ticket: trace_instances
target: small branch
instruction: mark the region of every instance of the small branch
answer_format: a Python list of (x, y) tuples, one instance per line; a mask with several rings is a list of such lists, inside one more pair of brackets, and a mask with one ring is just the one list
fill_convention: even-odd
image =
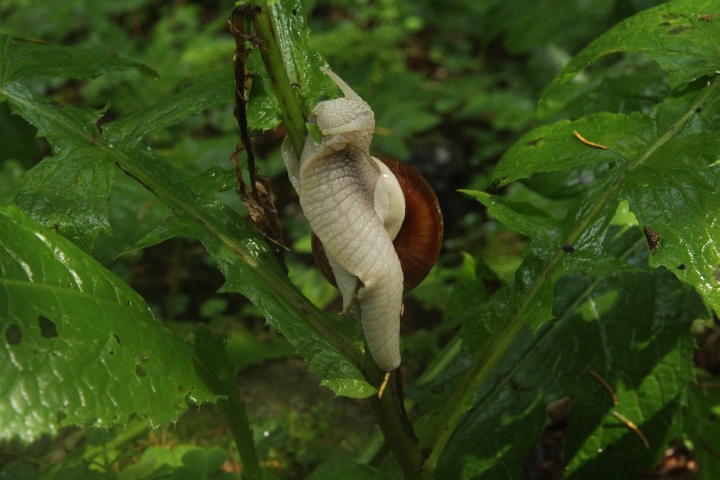
[[(256, 36), (247, 34), (250, 24), (250, 20), (259, 9), (256, 5), (246, 4), (235, 8), (228, 22), (236, 44), (233, 62), (235, 80), (234, 113), (239, 127), (241, 140), (231, 156), (238, 182), (236, 190), (241, 200), (246, 207), (252, 222), (267, 240), (284, 272), (288, 274), (283, 251), (288, 249), (283, 246), (282, 232), (276, 206), (277, 196), (269, 179), (257, 174), (254, 152), (248, 126), (247, 111), (247, 95), (251, 88), (253, 75), (247, 68), (248, 55), (250, 50), (246, 44), (249, 39), (257, 44), (262, 43)], [(245, 185), (238, 159), (242, 151), (246, 152), (250, 184), (249, 192)]]
[[(228, 23), (236, 44), (233, 60), (235, 83), (234, 107), (233, 112), (239, 127), (241, 138), (242, 147), (246, 152), (250, 182), (251, 194), (254, 200), (258, 202), (257, 193), (255, 187), (256, 181), (255, 177), (256, 171), (254, 160), (254, 155), (248, 130), (246, 105), (247, 105), (246, 95), (252, 85), (252, 74), (246, 69), (248, 53), (246, 46), (247, 36), (245, 27), (247, 10), (257, 7), (250, 5), (243, 5), (234, 10)], [(244, 182), (236, 161), (235, 166), (238, 177), (238, 186), (240, 195), (247, 195)]]

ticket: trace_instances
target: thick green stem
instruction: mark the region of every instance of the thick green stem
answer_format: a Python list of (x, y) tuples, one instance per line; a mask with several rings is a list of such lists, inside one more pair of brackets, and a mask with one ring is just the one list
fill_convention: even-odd
[(258, 2), (258, 8), (253, 13), (253, 25), (257, 36), (260, 40), (259, 47), (264, 64), (282, 113), (287, 135), (297, 156), (300, 157), (304, 144), (306, 132), (305, 119), (301, 110), (299, 100), (293, 88), (286, 70), (282, 51), (277, 40), (277, 33), (273, 24), (273, 17), (269, 6), (266, 1)]
[(264, 474), (260, 467), (259, 462), (255, 448), (253, 432), (250, 426), (243, 401), (240, 397), (234, 382), (227, 389), (228, 398), (218, 402), (218, 406), (223, 410), (228, 421), (243, 467), (243, 478), (250, 480), (258, 480), (263, 478)]
[(514, 340), (524, 323), (524, 315), (517, 314), (499, 330), (495, 332), (485, 343), (481, 349), (482, 353), (474, 362), (460, 386), (453, 394), (447, 404), (449, 408), (445, 408), (435, 422), (438, 427), (435, 436), (429, 446), (432, 452), (423, 466), (423, 470), (431, 474), (434, 470), (447, 442), (461, 417), (468, 408), (477, 390), (487, 378), (489, 374)]
[[(387, 388), (381, 398), (376, 395), (370, 397), (370, 402), (381, 430), (388, 446), (397, 460), (403, 471), (405, 478), (410, 479), (416, 478), (420, 480), (422, 473), (421, 469), (424, 459), (411, 427), (401, 404), (401, 399), (388, 382)], [(386, 375), (375, 363), (366, 346), (366, 363), (365, 374), (371, 384), (378, 386), (382, 383)]]

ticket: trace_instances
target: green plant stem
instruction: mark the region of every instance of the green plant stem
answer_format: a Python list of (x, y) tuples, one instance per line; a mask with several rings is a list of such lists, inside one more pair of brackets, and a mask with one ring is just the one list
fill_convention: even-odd
[(115, 437), (104, 445), (98, 445), (90, 447), (83, 453), (83, 458), (90, 460), (103, 451), (109, 451), (116, 450), (123, 445), (132, 441), (151, 430), (152, 426), (150, 420), (133, 420), (127, 424), (123, 430), (117, 433)]
[[(401, 467), (406, 479), (420, 478), (422, 473), (421, 469), (424, 459), (413, 432), (408, 430), (412, 428), (406, 418), (400, 403), (400, 399), (389, 383), (381, 399), (375, 394), (369, 399), (379, 425), (387, 444)], [(385, 378), (386, 373), (380, 369), (372, 358), (366, 345), (365, 354), (366, 365), (365, 372), (368, 379), (372, 385), (379, 386)]]
[(517, 313), (500, 329), (496, 331), (489, 337), (481, 348), (481, 355), (476, 358), (471, 368), (465, 376), (463, 381), (449, 400), (446, 407), (435, 422), (438, 427), (435, 436), (429, 446), (432, 452), (423, 466), (424, 471), (431, 475), (434, 470), (447, 442), (461, 417), (469, 407), (479, 386), (485, 381), (489, 374), (515, 338), (524, 324), (524, 315)]
[[(417, 386), (428, 384), (432, 381), (452, 363), (461, 351), (461, 342), (458, 336), (448, 343), (427, 368), (414, 383)], [(361, 451), (355, 458), (356, 462), (364, 464), (369, 464), (375, 456), (379, 453), (384, 441), (382, 430), (374, 434)], [(416, 403), (412, 398), (406, 398), (404, 402), (405, 406), (405, 411), (410, 411), (415, 407)]]
[(277, 40), (277, 33), (274, 26), (272, 13), (267, 1), (257, 1), (258, 8), (254, 10), (252, 19), (255, 33), (260, 40), (258, 47), (275, 95), (280, 107), (288, 137), (296, 154), (299, 158), (302, 152), (307, 131), (303, 114), (301, 110), (299, 100), (293, 88), (286, 70), (282, 51)]
[(420, 376), (415, 383), (416, 386), (427, 384), (431, 382), (455, 360), (461, 351), (461, 342), (459, 337), (455, 337), (449, 342), (433, 360), (423, 373)]
[(233, 384), (227, 386), (228, 399), (219, 400), (218, 405), (222, 410), (228, 420), (229, 424), (243, 467), (243, 478), (250, 480), (258, 480), (263, 478), (264, 474), (260, 467), (259, 462), (255, 448), (254, 437), (246, 412), (244, 404), (237, 390), (237, 386)]

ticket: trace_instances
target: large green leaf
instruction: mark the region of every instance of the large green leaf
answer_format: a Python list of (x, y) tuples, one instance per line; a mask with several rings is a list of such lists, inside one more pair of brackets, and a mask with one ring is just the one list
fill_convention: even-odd
[(562, 90), (565, 85), (572, 80), (586, 67), (606, 55), (621, 52), (641, 52), (657, 62), (669, 74), (669, 82), (672, 89), (680, 88), (703, 76), (713, 74), (720, 69), (720, 30), (718, 24), (720, 13), (720, 3), (714, 0), (675, 0), (644, 11), (625, 20), (594, 41), (567, 64), (544, 93), (539, 105), (541, 114), (548, 115), (564, 106)]
[(196, 80), (180, 92), (162, 101), (127, 115), (105, 125), (104, 130), (109, 137), (121, 137), (138, 141), (150, 133), (176, 124), (188, 117), (199, 114), (210, 107), (232, 103), (234, 88), (231, 68), (223, 68)]
[[(107, 216), (107, 202), (114, 173), (113, 166), (93, 144), (95, 136), (99, 134), (96, 124), (103, 112), (66, 105), (61, 107), (55, 102), (34, 93), (19, 83), (10, 83), (0, 87), (0, 94), (4, 94), (10, 103), (13, 113), (20, 114), (38, 128), (39, 135), (47, 137), (52, 143), (54, 155), (26, 173), (25, 182), (14, 202), (46, 227), (55, 229), (87, 251), (91, 251), (97, 236), (102, 233), (109, 234), (110, 228)], [(73, 142), (78, 133), (91, 140), (81, 143)]]
[(291, 84), (298, 87), (298, 95), (302, 102), (302, 112), (308, 118), (312, 110), (318, 102), (335, 93), (337, 89), (333, 81), (319, 70), (322, 66), (327, 66), (327, 62), (316, 50), (311, 41), (302, 3), (300, 0), (288, 0), (290, 1), (274, 2), (269, 6), (285, 65)]
[(186, 408), (186, 401), (201, 402), (215, 399), (194, 372), (192, 365), (191, 348), (163, 328), (140, 297), (119, 279), (62, 236), (40, 226), (15, 207), (0, 210), (0, 324), (3, 334), (0, 349), (0, 363), (3, 367), (0, 377), (0, 414), (4, 420), (0, 437), (31, 440), (45, 433), (55, 433), (61, 425), (109, 425), (126, 423), (132, 413), (147, 416), (154, 424), (173, 420)]
[[(16, 204), (47, 227), (56, 229), (87, 251), (91, 251), (99, 234), (111, 235), (108, 217), (108, 202), (114, 175), (113, 161), (102, 149), (96, 148), (95, 141), (101, 136), (97, 124), (105, 112), (64, 105), (37, 94), (13, 80), (40, 73), (77, 78), (95, 77), (101, 74), (120, 70), (137, 69), (147, 72), (147, 67), (118, 57), (72, 47), (57, 47), (15, 40), (9, 37), (0, 37), (1, 44), (7, 54), (0, 66), (0, 98), (9, 101), (13, 113), (21, 115), (38, 129), (38, 134), (47, 138), (53, 147), (54, 156), (42, 162), (26, 174), (25, 183), (15, 200)], [(228, 68), (204, 77), (170, 99), (114, 122), (114, 127), (136, 141), (152, 131), (170, 126), (191, 115), (195, 115), (212, 106), (230, 102), (232, 98), (232, 77)], [(135, 126), (134, 132), (121, 127), (130, 124)], [(143, 118), (143, 123), (134, 121), (138, 117)]]

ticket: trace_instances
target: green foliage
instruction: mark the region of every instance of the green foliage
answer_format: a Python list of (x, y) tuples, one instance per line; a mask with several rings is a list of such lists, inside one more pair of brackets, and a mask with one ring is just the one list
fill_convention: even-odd
[[(482, 192), (471, 192), (495, 218), (533, 240), (517, 273), (514, 288), (499, 291), (465, 329), (465, 342), (478, 357), (477, 379), (485, 381), (488, 369), (481, 366), (498, 360), (497, 351), (508, 349), (507, 338), (515, 335), (517, 324), (537, 329), (553, 318), (568, 319), (583, 303), (560, 306), (555, 292), (567, 291), (566, 283), (555, 283), (572, 272), (594, 275), (613, 275), (612, 282), (622, 295), (612, 299), (612, 305), (627, 306), (616, 312), (596, 303), (595, 297), (603, 298), (601, 282), (590, 290), (593, 318), (604, 345), (596, 345), (597, 330), (585, 338), (576, 328), (570, 340), (553, 339), (553, 351), (562, 359), (562, 345), (573, 342), (573, 351), (584, 352), (576, 370), (564, 376), (575, 378), (594, 362), (587, 352), (606, 351), (602, 374), (632, 378), (627, 408), (635, 408), (634, 424), (642, 431), (656, 430), (655, 437), (663, 439), (647, 451), (641, 443), (629, 443), (630, 431), (609, 435), (593, 424), (602, 424), (601, 416), (593, 419), (592, 409), (584, 404), (578, 416), (576, 408), (584, 392), (565, 385), (554, 397), (569, 395), (575, 402), (568, 426), (567, 471), (578, 478), (604, 478), (608, 471), (627, 471), (627, 452), (634, 451), (632, 458), (640, 463), (636, 475), (658, 458), (670, 438), (677, 435), (687, 384), (691, 381), (689, 323), (703, 311), (677, 299), (668, 312), (656, 306), (646, 313), (633, 313), (629, 307), (648, 295), (641, 290), (657, 281), (663, 303), (679, 290), (665, 271), (671, 272), (682, 282), (694, 288), (708, 307), (717, 311), (720, 306), (715, 272), (719, 256), (712, 240), (718, 236), (716, 217), (718, 171), (713, 121), (718, 109), (717, 81), (687, 84), (701, 75), (713, 76), (716, 68), (706, 63), (706, 69), (689, 71), (682, 65), (687, 57), (667, 47), (658, 61), (669, 72), (674, 94), (647, 113), (627, 114), (599, 113), (571, 121), (562, 120), (527, 133), (510, 148), (494, 169), (491, 180), (501, 185), (543, 173), (599, 165), (580, 193), (573, 191), (566, 215), (560, 220), (530, 204), (516, 203)], [(641, 50), (653, 56), (659, 39), (652, 33), (662, 18), (682, 19), (687, 23), (697, 21), (697, 26), (662, 32), (670, 46), (680, 34), (683, 46), (719, 34), (696, 17), (698, 9), (717, 16), (717, 5), (699, 2), (674, 2), (634, 16), (603, 35), (567, 65), (545, 95), (551, 94), (592, 60), (619, 50)], [(648, 246), (649, 265), (655, 272), (653, 279), (637, 280), (636, 265), (627, 262), (617, 247), (617, 233), (609, 226), (622, 199), (626, 201), (640, 224), (659, 234), (659, 243)], [(649, 353), (638, 336), (631, 335), (639, 349), (632, 359), (620, 359), (633, 350), (604, 331), (617, 321), (631, 318), (636, 326), (644, 318), (661, 337), (663, 318), (669, 319), (666, 344), (658, 337), (652, 344), (659, 354), (634, 374), (623, 373), (626, 365), (646, 360)], [(519, 468), (531, 442), (522, 447), (496, 439), (488, 449), (501, 452), (489, 461), (472, 461), (465, 475), (504, 478), (520, 475)], [(521, 403), (523, 424), (508, 432), (514, 439), (528, 425), (527, 408), (535, 410), (535, 432), (527, 429), (522, 438), (536, 438), (544, 422), (541, 407), (553, 398), (546, 397), (533, 408), (533, 398)], [(516, 349), (524, 350), (515, 342), (507, 358), (512, 358), (513, 372), (523, 373)], [(474, 410), (495, 419), (492, 401), (485, 399)], [(543, 372), (534, 364), (532, 371), (548, 379), (558, 374), (558, 364)], [(685, 339), (678, 343), (679, 314), (685, 314)], [(580, 141), (574, 131), (604, 147), (600, 148)], [(556, 320), (542, 332), (559, 330), (563, 322)], [(457, 468), (459, 456), (449, 456), (446, 464)], [(622, 390), (618, 391), (618, 409), (623, 408)], [(562, 365), (572, 367), (572, 358), (563, 358)], [(622, 278), (629, 275), (632, 280), (622, 288)], [(539, 332), (532, 341), (548, 338)], [(627, 31), (637, 32), (629, 42)], [(638, 227), (634, 237), (643, 241)], [(496, 407), (506, 409), (506, 399)], [(514, 472), (501, 465), (513, 465)], [(555, 180), (563, 182), (563, 172)], [(628, 381), (617, 378), (620, 386)], [(587, 404), (598, 404), (596, 397)], [(538, 379), (526, 383), (537, 385)]]
[(226, 450), (215, 447), (204, 449), (185, 445), (181, 445), (171, 452), (165, 448), (158, 446), (150, 447), (144, 451), (138, 462), (130, 466), (123, 471), (119, 478), (123, 480), (158, 479), (180, 479), (227, 480), (240, 479), (238, 475), (220, 471), (220, 467), (229, 459)]
[[(231, 192), (238, 179), (228, 159), (236, 143), (230, 34), (219, 37), (231, 5), (173, 5), (133, 0), (80, 6), (77, 19), (100, 18), (80, 40), (85, 47), (60, 45), (76, 36), (75, 9), (50, 2), (23, 16), (21, 7), (0, 7), (14, 30), (0, 34), (0, 99), (1, 173), (0, 208), (0, 365), (0, 413), (5, 420), (0, 435), (4, 442), (31, 441), (69, 426), (104, 428), (89, 431), (87, 450), (44, 474), (41, 478), (239, 478), (220, 467), (237, 460), (219, 446), (143, 446), (136, 455), (122, 455), (123, 444), (152, 425), (176, 421), (188, 403), (214, 402), (225, 418), (248, 478), (269, 478), (265, 445), (235, 383), (238, 371), (291, 353), (290, 347), (335, 395), (368, 398), (394, 458), (385, 458), (379, 433), (361, 453), (311, 447), (313, 428), (302, 427), (299, 461), (316, 478), (519, 478), (542, 471), (547, 431), (559, 431), (566, 478), (637, 478), (656, 464), (669, 444), (680, 437), (692, 446), (705, 478), (716, 477), (717, 387), (710, 373), (693, 370), (693, 324), (720, 311), (718, 153), (720, 6), (709, 0), (575, 2), (454, 1), (451, 9), (432, 1), (318, 2), (281, 1), (262, 6), (247, 44), (253, 79), (247, 117), (260, 152), (276, 146), (278, 137), (260, 135), (284, 122), (287, 133), (303, 138), (312, 106), (336, 92), (319, 67), (329, 64), (373, 106), (377, 121), (376, 150), (403, 155), (430, 145), (463, 155), (461, 193), (448, 194), (455, 208), (465, 195), (483, 204), (448, 224), (447, 251), (425, 283), (409, 296), (405, 307), (440, 319), (431, 327), (409, 327), (404, 343), (405, 409), (391, 385), (382, 400), (375, 398), (377, 378), (364, 362), (360, 329), (347, 317), (320, 312), (332, 300), (315, 271), (303, 267), (309, 231), (292, 223), (293, 207), (281, 208), (299, 255), (289, 257), (290, 278)], [(132, 268), (154, 247), (178, 237), (205, 247), (203, 261), (223, 274), (222, 296), (205, 299), (198, 311), (210, 328), (159, 322), (133, 284)], [(238, 309), (245, 326), (234, 328), (225, 311), (235, 293), (253, 303)], [(288, 342), (253, 338), (259, 315)], [(18, 460), (1, 472), (14, 478), (39, 478), (35, 469)], [(52, 18), (31, 33), (55, 43), (21, 40), (14, 36), (50, 12)], [(280, 185), (281, 159), (274, 153), (262, 169)], [(133, 425), (134, 417), (145, 423), (124, 436), (108, 427)], [(402, 410), (410, 412), (418, 440), (410, 432)], [(130, 24), (144, 33), (141, 42), (124, 27)], [(17, 145), (5, 149), (5, 138), (17, 138)], [(149, 7), (130, 21), (138, 4)], [(99, 53), (113, 47), (122, 54)]]

